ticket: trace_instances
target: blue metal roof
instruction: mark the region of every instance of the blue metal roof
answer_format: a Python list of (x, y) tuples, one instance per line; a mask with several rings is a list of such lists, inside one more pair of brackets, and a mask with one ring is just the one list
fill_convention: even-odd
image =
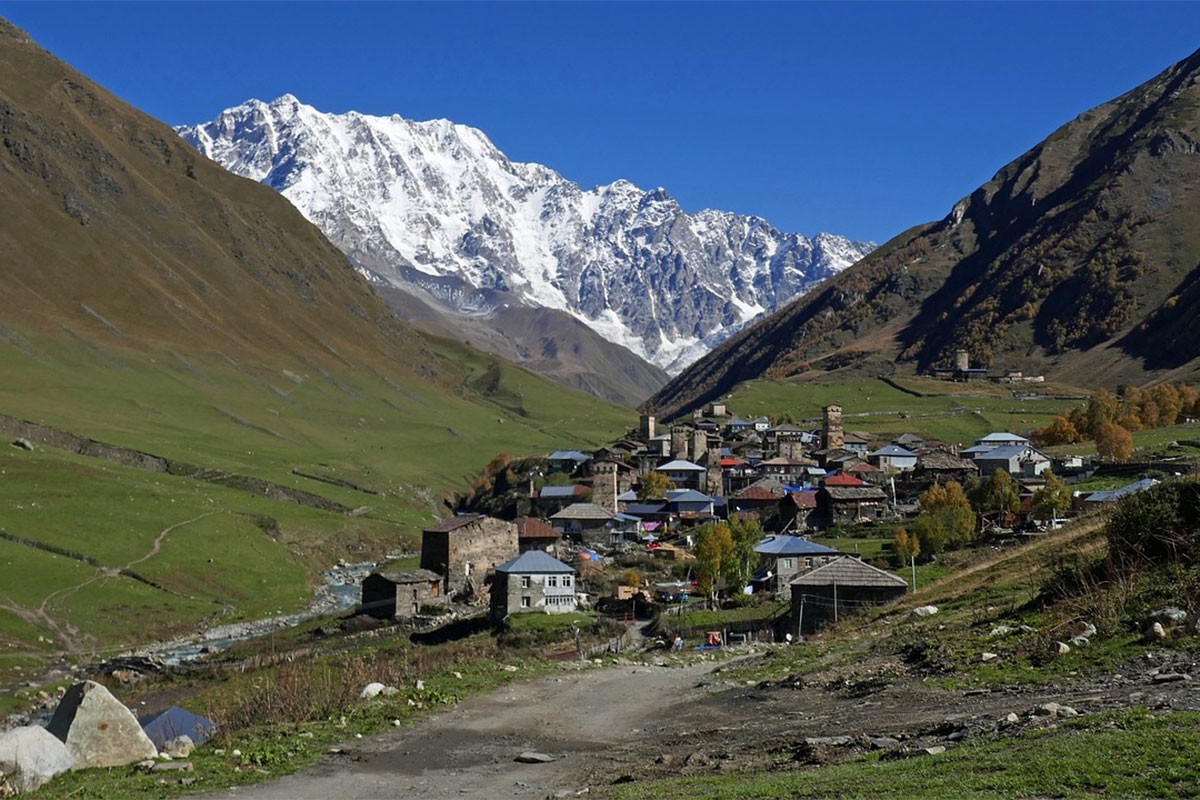
[(556, 461), (570, 460), (582, 463), (592, 459), (590, 456), (579, 451), (569, 450), (562, 450), (551, 453), (546, 459)]
[(577, 493), (577, 487), (573, 485), (569, 486), (546, 486), (541, 489), (539, 493), (539, 497), (547, 499), (560, 498), (573, 498)]
[(698, 491), (689, 489), (678, 489), (674, 490), (669, 490), (666, 495), (669, 502), (712, 502), (712, 498)]
[(821, 545), (799, 537), (782, 535), (768, 537), (762, 540), (755, 548), (756, 553), (771, 555), (829, 555), (838, 554), (840, 551)]
[(506, 573), (574, 573), (575, 569), (540, 550), (527, 551), (497, 567), (495, 571)]

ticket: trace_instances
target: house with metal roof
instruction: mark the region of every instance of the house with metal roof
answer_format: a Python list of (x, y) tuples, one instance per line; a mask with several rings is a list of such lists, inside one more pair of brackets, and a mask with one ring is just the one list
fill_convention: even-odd
[(760, 558), (759, 566), (751, 579), (756, 591), (767, 591), (785, 598), (790, 594), (789, 583), (797, 574), (829, 562), (840, 555), (840, 551), (796, 536), (783, 535), (765, 537), (754, 549)]
[(1027, 444), (1022, 445), (1008, 445), (994, 448), (986, 452), (976, 455), (974, 462), (977, 466), (982, 477), (989, 476), (998, 470), (1003, 470), (1016, 477), (1035, 477), (1050, 468), (1051, 460), (1044, 454)]
[(667, 492), (667, 505), (670, 513), (682, 519), (695, 520), (712, 518), (714, 511), (714, 499), (706, 494), (690, 489), (675, 489)]
[(895, 444), (890, 444), (873, 451), (867, 455), (868, 462), (885, 472), (901, 472), (913, 469), (917, 463), (918, 455), (910, 450)]
[(1122, 498), (1146, 490), (1161, 482), (1153, 478), (1144, 478), (1114, 490), (1093, 492), (1085, 497), (1083, 503), (1085, 508), (1093, 509), (1118, 501)]
[(577, 468), (591, 460), (591, 456), (576, 450), (559, 450), (549, 454), (546, 459), (549, 464), (551, 471), (573, 474)]
[(693, 462), (681, 459), (677, 459), (658, 466), (656, 470), (666, 476), (679, 489), (699, 489), (702, 481), (707, 472), (706, 468)]
[(993, 449), (997, 447), (1008, 446), (1028, 445), (1030, 441), (1026, 438), (1009, 432), (993, 432), (975, 441), (976, 446)]
[(442, 593), (443, 578), (440, 574), (424, 569), (402, 571), (373, 572), (364, 578), (361, 585), (361, 613), (380, 619), (394, 619), (400, 621), (410, 621), (418, 614), (423, 606), (445, 603), (446, 598)]
[(574, 568), (539, 550), (530, 550), (496, 567), (490, 595), (490, 617), (498, 621), (511, 614), (536, 612), (549, 613), (566, 613), (576, 610), (577, 604)]
[(849, 554), (833, 558), (827, 563), (797, 575), (789, 584), (791, 594), (792, 632), (802, 635), (816, 632), (822, 627), (869, 607), (884, 604), (904, 595), (908, 590), (907, 582), (894, 574), (867, 564)]

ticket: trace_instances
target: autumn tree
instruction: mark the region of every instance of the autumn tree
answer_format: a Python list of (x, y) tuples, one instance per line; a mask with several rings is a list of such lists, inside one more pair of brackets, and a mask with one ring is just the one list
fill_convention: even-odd
[(1060, 414), (1056, 416), (1050, 425), (1033, 431), (1030, 438), (1038, 447), (1048, 447), (1066, 444), (1073, 444), (1079, 442), (1081, 438), (1079, 433), (1072, 421), (1066, 416)]
[(898, 528), (895, 533), (892, 545), (893, 551), (903, 564), (919, 555), (921, 551), (920, 542), (919, 538), (914, 534), (909, 534), (907, 530), (903, 528)]
[(1062, 480), (1051, 472), (1047, 471), (1043, 475), (1045, 482), (1043, 486), (1035, 491), (1032, 500), (1035, 518), (1054, 520), (1062, 516), (1070, 509), (1071, 501), (1071, 494)]
[(1127, 460), (1132, 453), (1132, 436), (1128, 430), (1112, 422), (1102, 424), (1095, 437), (1095, 441), (1098, 454), (1102, 459), (1115, 462)]
[(1102, 425), (1114, 422), (1120, 417), (1122, 410), (1121, 403), (1115, 395), (1106, 389), (1101, 388), (1091, 395), (1084, 410), (1085, 426), (1084, 433), (1090, 438), (1095, 438)]
[(648, 500), (664, 498), (667, 492), (676, 488), (674, 483), (664, 474), (657, 471), (653, 471), (641, 477), (637, 491), (639, 501), (644, 502)]
[(1160, 413), (1160, 425), (1167, 426), (1174, 425), (1179, 421), (1184, 405), (1184, 396), (1181, 390), (1186, 387), (1163, 383), (1151, 388), (1150, 393)]
[(919, 497), (919, 513), (913, 525), (913, 532), (919, 540), (920, 551), (928, 555), (934, 555), (947, 549), (956, 547), (970, 540), (975, 524), (975, 515), (961, 485), (953, 480), (942, 484), (935, 483)]

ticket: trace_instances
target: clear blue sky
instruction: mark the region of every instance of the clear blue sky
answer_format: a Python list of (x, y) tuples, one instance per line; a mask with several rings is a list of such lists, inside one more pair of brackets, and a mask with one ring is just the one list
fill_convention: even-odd
[(43, 46), (130, 103), (171, 124), (200, 123), (251, 97), (268, 100), (289, 92), (322, 111), (448, 119), (480, 128), (513, 160), (542, 162), (587, 188), (623, 177), (647, 189), (662, 185), (688, 210), (718, 208), (763, 216), (781, 229), (809, 234), (824, 230), (881, 242), (914, 224), (938, 218), (1006, 163), (1076, 115), (1135, 86), (1200, 47), (1200, 3), (956, 3), (659, 3), (543, 2), (539, 3), (13, 2), (0, 1), (0, 14), (26, 30)]

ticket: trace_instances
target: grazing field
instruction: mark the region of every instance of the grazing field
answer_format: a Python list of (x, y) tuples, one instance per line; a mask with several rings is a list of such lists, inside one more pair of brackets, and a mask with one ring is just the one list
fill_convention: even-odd
[[(1041, 396), (1035, 399), (1022, 399), (1015, 396), (1012, 388), (991, 384), (961, 384), (939, 381), (918, 382), (910, 393), (880, 379), (860, 379), (842, 383), (754, 381), (740, 385), (727, 399), (730, 413), (746, 418), (768, 415), (778, 419), (785, 416), (803, 425), (820, 426), (822, 408), (834, 403), (843, 407), (844, 427), (848, 430), (860, 430), (882, 438), (910, 432), (952, 443), (967, 444), (990, 432), (1005, 430), (1021, 433), (1049, 424), (1055, 415), (1082, 403), (1083, 399), (1065, 399)], [(909, 381), (895, 381), (908, 388)], [(931, 394), (934, 389), (941, 389), (943, 394)]]

